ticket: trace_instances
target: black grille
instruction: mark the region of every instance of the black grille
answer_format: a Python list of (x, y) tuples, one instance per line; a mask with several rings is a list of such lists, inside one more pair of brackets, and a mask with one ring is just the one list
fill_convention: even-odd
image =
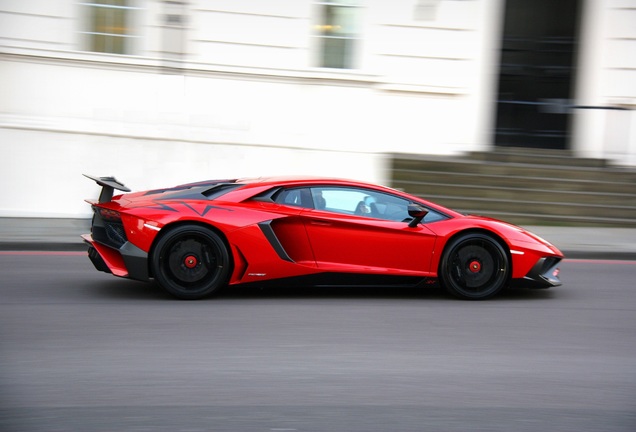
[(552, 257), (547, 257), (543, 263), (542, 267), (540, 271), (542, 275), (547, 275), (561, 260), (560, 258)]
[(124, 228), (121, 223), (107, 222), (106, 221), (105, 226), (106, 235), (110, 243), (118, 248), (122, 246), (127, 240)]
[(104, 221), (102, 225), (95, 224), (92, 228), (92, 235), (94, 240), (105, 245), (118, 249), (123, 246), (127, 239), (123, 225), (120, 223), (109, 221)]

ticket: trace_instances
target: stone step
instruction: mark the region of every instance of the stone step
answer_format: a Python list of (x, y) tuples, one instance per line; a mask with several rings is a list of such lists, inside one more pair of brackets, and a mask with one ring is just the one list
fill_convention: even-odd
[[(623, 226), (636, 227), (636, 170), (624, 168), (605, 166), (603, 161), (582, 160), (574, 157), (566, 151), (550, 151), (545, 154), (545, 150), (521, 150), (499, 149), (494, 154), (474, 153), (458, 158), (395, 155), (392, 162), (392, 186), (464, 213), (480, 214), (502, 219), (519, 224), (545, 224), (591, 226)], [(536, 161), (546, 155), (540, 163)]]
[(632, 207), (636, 212), (636, 194), (610, 192), (604, 191), (577, 191), (557, 189), (546, 189), (536, 188), (532, 185), (522, 186), (510, 186), (506, 183), (495, 185), (485, 185), (478, 182), (457, 184), (421, 181), (401, 181), (395, 178), (393, 186), (421, 196), (432, 194), (439, 196), (449, 196), (480, 197), (486, 199), (496, 199), (514, 201), (523, 198), (544, 202), (573, 202), (606, 206)]
[(415, 158), (407, 159), (394, 159), (392, 167), (393, 171), (409, 170), (414, 172), (427, 170), (457, 173), (522, 177), (537, 178), (598, 181), (605, 182), (621, 182), (633, 184), (636, 190), (636, 170), (613, 168), (604, 169), (598, 168), (570, 166), (550, 166), (525, 163), (494, 163), (476, 162), (463, 159), (450, 159), (444, 158), (425, 160), (419, 160)]
[(608, 166), (606, 159), (584, 158), (576, 158), (570, 150), (563, 150), (531, 149), (510, 147), (498, 147), (494, 151), (470, 152), (466, 158), (473, 161), (496, 162), (533, 164), (538, 165), (546, 165), (567, 166), (604, 168)]
[(395, 187), (402, 188), (401, 184), (419, 183), (424, 184), (465, 185), (491, 187), (503, 187), (533, 190), (549, 190), (576, 193), (595, 193), (613, 195), (625, 195), (629, 197), (636, 196), (636, 187), (634, 183), (614, 181), (581, 179), (566, 179), (554, 177), (549, 178), (541, 177), (531, 177), (511, 175), (475, 174), (463, 172), (455, 172), (432, 170), (394, 170), (393, 177)]

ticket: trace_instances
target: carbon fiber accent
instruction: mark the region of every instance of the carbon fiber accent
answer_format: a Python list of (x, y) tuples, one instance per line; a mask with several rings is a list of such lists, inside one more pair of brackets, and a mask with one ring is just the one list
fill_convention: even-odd
[(102, 272), (111, 273), (110, 269), (108, 267), (100, 255), (95, 248), (91, 246), (88, 249), (88, 254), (89, 258), (97, 270)]
[(561, 260), (559, 257), (546, 257), (538, 260), (537, 262), (524, 278), (518, 279), (512, 279), (511, 283), (511, 287), (518, 288), (533, 288), (542, 289), (558, 286), (560, 286), (562, 283), (558, 277), (558, 266)]
[(123, 225), (121, 223), (109, 221), (101, 221), (102, 225), (95, 223), (92, 228), (93, 239), (98, 242), (113, 248), (118, 249), (122, 247), (126, 243), (127, 239)]
[(290, 262), (294, 262), (289, 256), (280, 242), (271, 226), (271, 219), (270, 221), (262, 222), (258, 224), (263, 233), (277, 254), (282, 260)]

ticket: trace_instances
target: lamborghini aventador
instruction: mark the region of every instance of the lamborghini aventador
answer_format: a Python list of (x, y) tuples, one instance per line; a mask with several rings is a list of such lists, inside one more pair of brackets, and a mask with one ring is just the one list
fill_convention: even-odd
[[(263, 178), (214, 180), (134, 193), (114, 178), (87, 176), (103, 187), (99, 199), (90, 202), (93, 213), (91, 233), (82, 236), (88, 246), (88, 255), (96, 269), (121, 277), (145, 281), (154, 280), (164, 289), (179, 299), (198, 299), (218, 293), (223, 288), (247, 284), (259, 285), (328, 286), (419, 286), (423, 288), (440, 283), (450, 294), (460, 298), (476, 300), (490, 298), (507, 287), (547, 288), (560, 285), (558, 264), (564, 256), (555, 246), (520, 227), (489, 218), (463, 214), (418, 197), (386, 187), (350, 180), (319, 178)], [(126, 193), (114, 196), (115, 189)]]

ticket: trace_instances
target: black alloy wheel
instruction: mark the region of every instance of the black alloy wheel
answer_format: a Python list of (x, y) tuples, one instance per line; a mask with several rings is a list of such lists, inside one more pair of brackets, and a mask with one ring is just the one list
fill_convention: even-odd
[(223, 240), (215, 233), (209, 229), (196, 225), (182, 225), (170, 230), (160, 238), (153, 250), (151, 261), (153, 275), (161, 287), (177, 298), (190, 300), (199, 299), (211, 295), (227, 284), (230, 275), (231, 263), (229, 252)]
[(510, 273), (510, 268), (508, 256), (502, 245), (489, 235), (477, 233), (469, 233), (454, 239), (446, 248), (440, 265), (439, 274), (442, 284), (451, 294), (462, 299), (481, 300), (489, 298), (497, 294), (507, 284)]

